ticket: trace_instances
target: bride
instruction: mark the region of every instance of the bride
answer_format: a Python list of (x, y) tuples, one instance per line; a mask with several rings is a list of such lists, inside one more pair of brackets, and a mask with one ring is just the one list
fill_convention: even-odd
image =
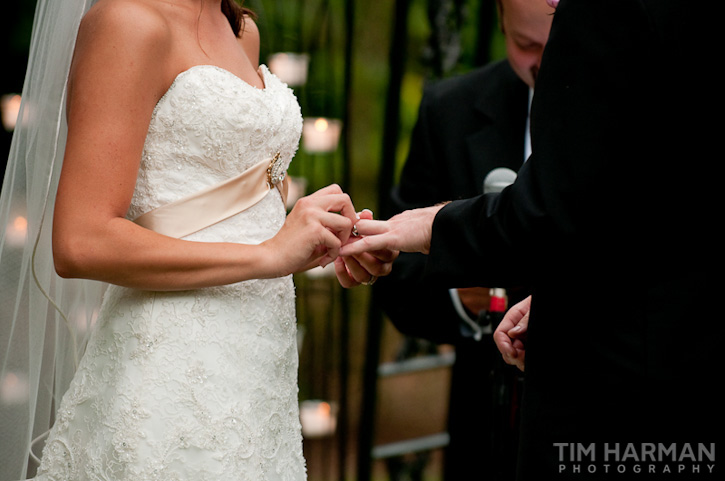
[[(305, 479), (297, 402), (297, 360), (293, 273), (332, 261), (351, 235), (357, 216), (348, 196), (332, 185), (298, 201), (287, 217), (285, 206), (285, 171), (297, 148), (301, 130), (301, 110), (291, 90), (258, 62), (260, 39), (250, 12), (229, 0), (98, 0), (82, 18), (67, 79), (66, 100), (67, 137), (52, 218), (52, 263), (60, 278), (47, 282), (46, 294), (71, 279), (85, 279), (109, 284), (67, 391), (56, 405), (55, 423), (45, 439), (37, 480), (199, 480), (242, 479), (291, 481)], [(393, 253), (336, 262), (336, 272), (346, 286), (368, 281), (388, 270)], [(34, 269), (47, 236), (38, 228), (31, 264)], [(71, 332), (75, 323), (62, 304), (55, 306)]]

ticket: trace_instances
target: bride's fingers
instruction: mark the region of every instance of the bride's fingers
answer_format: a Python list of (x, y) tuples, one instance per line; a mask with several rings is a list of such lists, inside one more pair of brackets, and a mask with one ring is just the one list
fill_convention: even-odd
[(328, 200), (332, 200), (335, 204), (329, 204), (327, 210), (337, 211), (354, 223), (357, 219), (357, 215), (349, 195), (344, 192), (338, 184), (332, 184), (318, 190), (314, 193), (309, 195), (308, 197), (318, 198), (328, 197)]
[(344, 234), (338, 232), (343, 231), (349, 226), (349, 221), (336, 214), (326, 213), (321, 214), (317, 213), (305, 220), (306, 226), (296, 234), (295, 239), (299, 242), (306, 238), (309, 245), (313, 250), (312, 254), (318, 257), (325, 256), (329, 256), (331, 260), (337, 257), (339, 249), (344, 243)]
[(337, 220), (344, 219), (348, 222), (345, 228), (336, 228), (335, 230), (343, 234), (342, 240), (346, 240), (352, 230), (353, 225), (357, 222), (358, 218), (348, 194), (338, 193), (339, 187), (333, 185), (326, 187), (330, 192), (324, 194), (318, 191), (311, 195), (299, 200), (302, 209), (315, 207), (327, 212), (335, 214), (338, 218)]
[(323, 258), (329, 258), (330, 261), (336, 258), (339, 254), (339, 250), (342, 244), (339, 238), (332, 232), (329, 229), (323, 228), (317, 240), (317, 245), (326, 248), (326, 251)]
[(326, 254), (325, 254), (318, 258), (316, 262), (319, 267), (325, 267), (331, 262), (334, 260), (338, 259), (337, 257), (333, 259), (333, 258)]
[(342, 244), (348, 242), (352, 235), (353, 225), (350, 220), (336, 213), (328, 212), (323, 212), (319, 217), (319, 222), (325, 227), (335, 234)]
[(357, 222), (357, 215), (349, 196), (344, 193), (329, 193), (325, 195), (311, 195), (305, 198), (305, 202), (311, 203), (329, 212), (336, 212), (341, 214), (353, 222)]

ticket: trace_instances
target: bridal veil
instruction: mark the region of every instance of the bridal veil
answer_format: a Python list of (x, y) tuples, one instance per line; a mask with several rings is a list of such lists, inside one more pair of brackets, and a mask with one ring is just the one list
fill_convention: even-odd
[(12, 142), (0, 198), (0, 481), (24, 479), (34, 473), (46, 433), (52, 424), (55, 410), (74, 373), (106, 285), (92, 281), (60, 279), (54, 271), (51, 244), (51, 231), (55, 194), (63, 158), (66, 137), (65, 106), (66, 83), (80, 19), (96, 0), (38, 0), (20, 112)]

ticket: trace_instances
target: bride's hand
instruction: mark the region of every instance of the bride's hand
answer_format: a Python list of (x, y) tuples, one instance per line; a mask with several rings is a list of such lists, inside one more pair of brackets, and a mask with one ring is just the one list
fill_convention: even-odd
[[(357, 286), (361, 284), (372, 285), (378, 277), (388, 275), (392, 268), (392, 263), (397, 257), (400, 252), (383, 248), (382, 250), (367, 252), (352, 256), (338, 257), (335, 260), (335, 269), (336, 275), (342, 287), (349, 288)], [(358, 218), (362, 220), (373, 220), (372, 212), (366, 209), (359, 214)], [(355, 242), (360, 237), (351, 237), (347, 243)]]
[(351, 235), (352, 229), (357, 219), (354, 207), (348, 195), (344, 193), (338, 185), (330, 185), (298, 200), (278, 233), (272, 238), (262, 244), (266, 251), (263, 255), (270, 264), (272, 275), (278, 277), (297, 272), (316, 264), (326, 264), (337, 257), (340, 247), (346, 243)]

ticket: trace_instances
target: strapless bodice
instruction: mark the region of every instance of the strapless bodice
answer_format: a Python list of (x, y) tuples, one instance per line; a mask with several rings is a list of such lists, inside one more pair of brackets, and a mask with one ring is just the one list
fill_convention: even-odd
[[(278, 151), (286, 169), (297, 150), (302, 127), (300, 108), (292, 91), (263, 65), (259, 69), (265, 88), (255, 87), (228, 71), (212, 65), (197, 65), (179, 74), (154, 109), (144, 147), (135, 190), (127, 217), (133, 219), (146, 212), (236, 176), (261, 161), (271, 159)], [(274, 235), (284, 222), (285, 210), (276, 188), (258, 204), (239, 215), (187, 237), (191, 240), (258, 243)]]

